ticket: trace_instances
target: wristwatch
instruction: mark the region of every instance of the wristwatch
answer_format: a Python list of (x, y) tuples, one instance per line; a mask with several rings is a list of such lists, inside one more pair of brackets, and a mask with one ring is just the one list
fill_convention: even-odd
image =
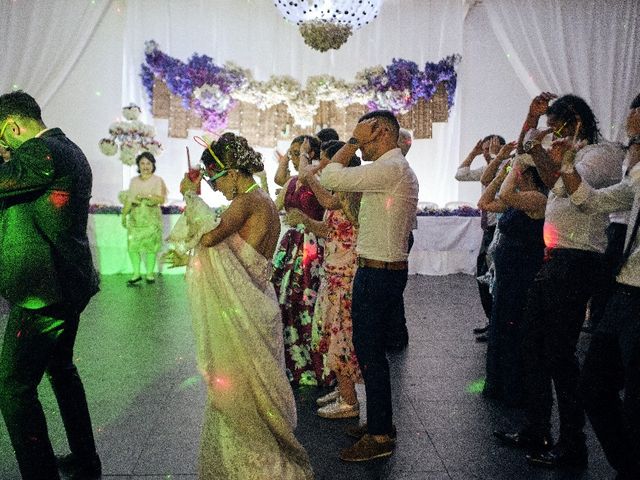
[(354, 137), (351, 137), (348, 141), (347, 143), (349, 144), (358, 146), (359, 145), (359, 141)]
[(529, 153), (536, 145), (541, 145), (540, 141), (536, 140), (527, 140), (523, 145), (523, 149), (525, 153)]

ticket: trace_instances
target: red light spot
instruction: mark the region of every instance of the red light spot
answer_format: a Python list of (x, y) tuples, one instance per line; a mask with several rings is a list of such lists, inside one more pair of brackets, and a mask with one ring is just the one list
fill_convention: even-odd
[(303, 258), (302, 260), (303, 266), (307, 266), (314, 260), (318, 257), (317, 246), (314, 244), (305, 243), (303, 247)]
[(229, 380), (223, 377), (215, 377), (213, 383), (213, 387), (219, 390), (226, 390), (230, 387), (230, 383)]
[(392, 206), (394, 202), (394, 200), (392, 197), (388, 197), (386, 202), (385, 204), (385, 208), (388, 212)]
[(557, 229), (553, 224), (549, 223), (545, 223), (543, 229), (543, 237), (546, 247), (551, 248), (555, 248), (558, 242), (558, 233)]
[(57, 208), (61, 208), (67, 205), (71, 195), (67, 192), (58, 190), (51, 191), (50, 197), (51, 203)]

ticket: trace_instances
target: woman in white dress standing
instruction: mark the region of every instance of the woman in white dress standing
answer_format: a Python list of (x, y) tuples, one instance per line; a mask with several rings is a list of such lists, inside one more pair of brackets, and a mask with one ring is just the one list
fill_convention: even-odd
[[(306, 480), (314, 477), (307, 453), (294, 436), (293, 431), (297, 423), (295, 401), (284, 369), (284, 352), (280, 311), (270, 279), (271, 259), (277, 244), (280, 228), (278, 212), (272, 200), (254, 181), (251, 175), (263, 169), (261, 155), (253, 150), (242, 137), (226, 132), (203, 153), (201, 159), (206, 168), (205, 179), (214, 190), (220, 190), (231, 203), (218, 220), (195, 192), (197, 185), (186, 176), (181, 185), (187, 204), (184, 219), (170, 239), (176, 248), (166, 256), (173, 265), (187, 264), (187, 282), (197, 347), (197, 364), (207, 383), (208, 398), (202, 435), (198, 479), (243, 480), (259, 479)], [(179, 252), (193, 247), (188, 257)]]

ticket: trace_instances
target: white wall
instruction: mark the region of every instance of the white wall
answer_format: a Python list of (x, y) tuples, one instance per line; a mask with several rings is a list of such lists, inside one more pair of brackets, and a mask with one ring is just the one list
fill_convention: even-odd
[[(463, 60), (459, 68), (458, 98), (451, 121), (459, 120), (461, 127), (460, 153), (455, 146), (447, 145), (447, 154), (436, 160), (426, 153), (432, 151), (432, 144), (444, 140), (443, 126), (436, 125), (434, 129), (435, 139), (416, 143), (408, 158), (427, 187), (422, 190), (421, 199), (441, 202), (459, 199), (475, 202), (479, 195), (479, 186), (475, 184), (459, 184), (452, 179), (456, 166), (480, 137), (495, 131), (510, 140), (517, 134), (530, 100), (503, 54), (490, 28), (484, 9), (481, 5), (469, 11), (464, 26)], [(117, 194), (123, 187), (123, 169), (117, 157), (106, 157), (98, 151), (97, 141), (107, 135), (107, 126), (120, 115), (123, 87), (123, 54), (137, 55), (141, 52), (124, 52), (124, 41), (126, 2), (114, 0), (86, 50), (69, 76), (43, 112), (46, 124), (61, 127), (86, 153), (92, 166), (94, 175), (93, 203), (116, 203)], [(159, 163), (158, 173), (162, 176), (175, 176), (170, 169), (175, 161), (182, 165), (185, 139), (170, 139), (171, 145)], [(429, 182), (445, 185), (448, 193), (437, 198), (430, 197)], [(422, 42), (421, 31), (416, 29), (411, 32), (405, 31), (399, 33), (406, 42)], [(184, 59), (195, 51), (212, 54), (197, 45), (180, 53), (168, 52)], [(460, 48), (448, 49), (446, 44), (422, 49), (451, 53)], [(437, 170), (434, 161), (446, 162), (438, 178), (432, 178), (431, 172)], [(177, 198), (178, 179), (168, 184), (173, 197)], [(166, 131), (166, 121), (155, 120), (158, 131)], [(269, 169), (276, 167), (268, 152), (265, 162)], [(252, 0), (263, 2), (272, 3), (268, 0)]]
[[(531, 99), (509, 63), (492, 30), (484, 7), (480, 4), (469, 11), (464, 23), (464, 38), (463, 61), (459, 71), (461, 102), (461, 122), (460, 157), (458, 163), (462, 161), (478, 140), (492, 133), (500, 134), (508, 141), (515, 140), (520, 131)], [(475, 203), (479, 197), (480, 187), (479, 182), (460, 182), (458, 194), (459, 199)], [(480, 156), (471, 167), (477, 168), (483, 164), (484, 160)]]
[(122, 163), (115, 157), (106, 157), (98, 150), (98, 141), (102, 138), (108, 136), (108, 126), (120, 115), (121, 105), (122, 60), (124, 21), (124, 10), (120, 2), (116, 1), (111, 3), (108, 11), (103, 18), (87, 48), (61, 87), (44, 109), (42, 118), (48, 126), (56, 126), (62, 128), (69, 138), (79, 145), (88, 158), (93, 170), (93, 194), (92, 203), (115, 203), (119, 192), (122, 188)]

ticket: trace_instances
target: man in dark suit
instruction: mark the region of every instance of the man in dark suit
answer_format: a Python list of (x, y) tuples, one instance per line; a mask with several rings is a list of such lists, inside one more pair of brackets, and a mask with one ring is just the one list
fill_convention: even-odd
[(57, 128), (47, 128), (42, 121), (40, 107), (31, 96), (21, 91), (0, 95), (0, 148), (11, 155), (9, 160), (0, 166), (0, 293), (11, 305), (0, 357), (0, 406), (23, 479), (54, 480), (59, 478), (58, 467), (48, 435), (45, 417), (37, 395), (37, 387), (46, 372), (57, 400), (72, 454), (59, 459), (60, 467), (71, 478), (99, 478), (101, 468), (95, 445), (84, 389), (73, 361), (73, 350), (80, 314), (98, 289), (98, 278), (93, 265), (86, 232), (92, 181), (91, 169), (82, 151)]

